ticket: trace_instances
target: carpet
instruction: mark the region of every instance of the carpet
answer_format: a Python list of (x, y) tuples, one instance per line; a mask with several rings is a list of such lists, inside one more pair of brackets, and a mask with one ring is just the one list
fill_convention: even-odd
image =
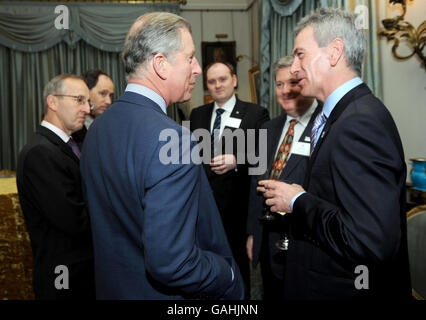
[(32, 254), (30, 241), (20, 205), (16, 187), (16, 180), (13, 176), (12, 178), (0, 178), (0, 300), (27, 300), (34, 299), (34, 295), (32, 287)]

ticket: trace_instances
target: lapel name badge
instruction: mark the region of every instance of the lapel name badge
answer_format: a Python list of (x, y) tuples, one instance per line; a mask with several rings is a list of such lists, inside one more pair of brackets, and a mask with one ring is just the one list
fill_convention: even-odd
[(227, 120), (225, 125), (232, 128), (239, 128), (240, 125), (242, 120), (237, 118), (231, 117), (229, 117), (228, 120)]
[(300, 142), (294, 142), (291, 150), (291, 154), (297, 154), (303, 156), (309, 156), (310, 154), (310, 147), (311, 147), (310, 143)]

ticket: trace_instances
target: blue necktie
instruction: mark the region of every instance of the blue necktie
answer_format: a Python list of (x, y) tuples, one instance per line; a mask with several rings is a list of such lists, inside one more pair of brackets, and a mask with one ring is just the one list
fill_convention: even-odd
[(67, 143), (72, 149), (73, 153), (80, 159), (80, 151), (78, 146), (76, 142), (75, 142), (71, 137)]
[(327, 118), (322, 111), (316, 118), (311, 132), (311, 147), (310, 154), (312, 154), (317, 142), (318, 138), (317, 136), (318, 134), (319, 129), (324, 125), (327, 120)]
[[(221, 121), (221, 116), (225, 110), (224, 110), (220, 108), (216, 110), (216, 118), (214, 122), (213, 127), (211, 134), (211, 145), (212, 157), (213, 157), (215, 153), (214, 151), (216, 143), (219, 141), (220, 134), (219, 129), (220, 131)], [(216, 135), (215, 132), (215, 131), (217, 131)]]

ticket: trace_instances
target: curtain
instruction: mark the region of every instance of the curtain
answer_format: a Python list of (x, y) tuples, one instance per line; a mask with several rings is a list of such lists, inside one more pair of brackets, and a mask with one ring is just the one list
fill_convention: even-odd
[[(0, 10), (0, 169), (16, 170), (17, 160), (19, 152), (31, 136), (41, 119), (41, 114), (44, 104), (42, 97), (43, 88), (51, 78), (62, 73), (71, 73), (79, 75), (89, 69), (101, 69), (112, 77), (115, 87), (115, 98), (122, 94), (126, 84), (124, 67), (119, 57), (127, 31), (136, 18), (144, 13), (152, 11), (164, 11), (179, 13), (179, 4), (155, 4), (65, 3), (70, 13), (69, 30), (57, 30), (53, 24), (57, 16), (54, 11), (58, 3), (27, 3), (0, 3)], [(177, 104), (168, 108), (168, 115), (178, 121), (183, 120)]]
[(317, 9), (323, 7), (336, 7), (354, 11), (358, 5), (364, 5), (368, 12), (368, 30), (366, 30), (367, 42), (366, 56), (363, 64), (362, 73), (362, 78), (377, 96), (381, 99), (382, 93), (380, 75), (381, 73), (379, 60), (380, 56), (379, 46), (377, 33), (378, 11), (376, 1), (358, 0), (262, 0), (260, 22), (261, 20), (260, 46), (261, 62), (260, 66), (262, 81), (261, 85), (260, 102), (261, 106), (266, 106), (269, 110), (271, 118), (280, 115), (282, 111), (281, 106), (277, 103), (275, 93), (275, 80), (272, 70), (272, 66), (280, 57), (292, 54), (294, 39), (294, 29), (300, 19)]
[[(122, 50), (127, 32), (137, 17), (147, 12), (160, 11), (172, 12), (178, 14), (180, 9), (178, 3), (157, 3), (135, 4), (106, 3), (38, 2), (1, 2), (0, 7), (0, 44), (19, 51), (34, 52), (45, 50), (63, 41), (72, 46), (82, 39), (87, 43), (99, 49), (107, 51), (118, 52)], [(62, 29), (65, 25), (69, 29)]]

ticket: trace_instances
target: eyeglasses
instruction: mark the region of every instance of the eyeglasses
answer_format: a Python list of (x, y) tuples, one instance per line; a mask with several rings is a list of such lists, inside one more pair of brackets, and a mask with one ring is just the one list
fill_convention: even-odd
[(80, 105), (85, 105), (86, 103), (87, 102), (91, 108), (92, 106), (92, 104), (90, 100), (83, 96), (64, 95), (57, 94), (53, 95), (55, 96), (62, 97), (68, 97), (72, 98)]

